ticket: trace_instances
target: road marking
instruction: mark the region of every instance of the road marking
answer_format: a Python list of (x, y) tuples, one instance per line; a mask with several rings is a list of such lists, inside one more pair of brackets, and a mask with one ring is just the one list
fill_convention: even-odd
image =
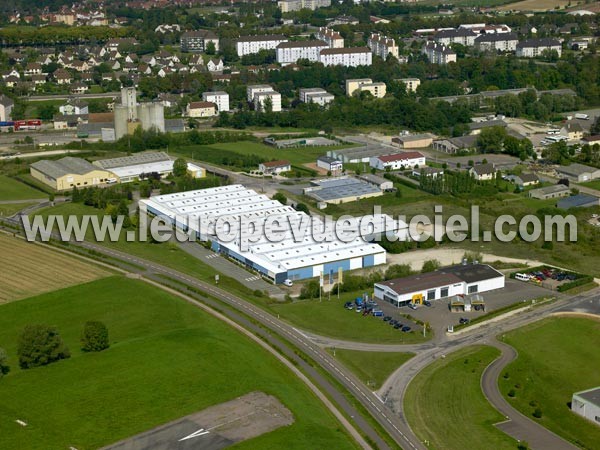
[(183, 441), (190, 439), (208, 434), (209, 434), (209, 431), (206, 431), (202, 428), (195, 432), (181, 439), (179, 439), (180, 442)]

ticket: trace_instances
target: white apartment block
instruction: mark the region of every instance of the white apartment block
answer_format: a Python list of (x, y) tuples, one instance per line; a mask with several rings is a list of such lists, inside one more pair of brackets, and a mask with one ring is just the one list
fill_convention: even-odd
[(255, 94), (265, 92), (275, 91), (274, 90), (270, 85), (263, 84), (261, 85), (248, 85), (247, 88), (247, 101), (250, 103), (254, 101)]
[(217, 107), (218, 112), (226, 112), (230, 111), (229, 98), (229, 94), (224, 91), (215, 91), (213, 92), (204, 92), (202, 95), (203, 101), (210, 102), (214, 103)]
[(374, 97), (379, 98), (383, 98), (386, 94), (386, 87), (385, 83), (381, 82), (374, 82), (368, 78), (363, 79), (350, 79), (346, 80), (346, 96), (352, 96), (356, 92), (370, 92)]
[(422, 53), (426, 55), (430, 62), (434, 64), (447, 64), (451, 62), (456, 62), (456, 53), (450, 48), (442, 44), (438, 44), (433, 42), (429, 42), (422, 48)]
[(321, 88), (301, 88), (299, 91), (299, 98), (301, 102), (308, 103), (315, 103), (321, 106), (325, 107), (335, 99), (334, 95), (329, 93)]
[(280, 44), (288, 41), (288, 38), (282, 35), (257, 35), (255, 36), (249, 36), (241, 37), (236, 40), (236, 50), (239, 57), (246, 55), (257, 53), (261, 50), (274, 50)]
[(320, 62), (326, 66), (337, 65), (348, 67), (368, 66), (372, 65), (372, 53), (368, 47), (354, 47), (350, 48), (330, 48), (322, 50), (320, 54)]
[(316, 38), (325, 42), (326, 42), (329, 48), (344, 48), (344, 40), (339, 33), (329, 28), (325, 27), (320, 27), (318, 33), (316, 34)]
[(299, 59), (306, 59), (312, 62), (318, 62), (319, 60), (321, 50), (328, 48), (328, 46), (324, 41), (318, 40), (312, 40), (310, 41), (292, 41), (279, 44), (276, 49), (276, 59), (278, 63), (284, 66), (292, 63), (296, 63)]
[(264, 111), (267, 100), (270, 100), (271, 104), (271, 112), (281, 112), (281, 94), (273, 90), (269, 91), (262, 91), (255, 93), (253, 99), (254, 107), (256, 111)]
[(421, 83), (420, 79), (416, 78), (401, 78), (403, 79), (399, 79), (396, 81), (403, 83), (406, 87), (406, 91), (409, 92), (416, 92), (418, 87)]
[(315, 10), (321, 7), (327, 7), (331, 6), (331, 0), (278, 0), (278, 6), (283, 13), (295, 11), (298, 11), (302, 9), (306, 9)]
[(368, 40), (368, 46), (371, 50), (373, 54), (380, 57), (385, 60), (389, 54), (390, 54), (397, 59), (399, 55), (398, 50), (395, 40), (386, 36), (382, 35), (378, 33), (372, 33)]
[(561, 56), (562, 48), (561, 42), (556, 39), (544, 38), (542, 39), (531, 39), (518, 43), (516, 47), (516, 56), (519, 57), (533, 58), (541, 55), (546, 50), (550, 51), (555, 50), (558, 54), (559, 58)]
[(481, 51), (488, 51), (511, 52), (516, 51), (518, 40), (517, 34), (512, 33), (495, 33), (491, 34), (485, 34), (481, 35), (475, 39), (475, 46)]
[(440, 44), (447, 46), (453, 43), (457, 43), (466, 46), (472, 46), (475, 44), (475, 40), (479, 35), (470, 29), (459, 28), (459, 29), (444, 30), (440, 31), (434, 35), (434, 41)]

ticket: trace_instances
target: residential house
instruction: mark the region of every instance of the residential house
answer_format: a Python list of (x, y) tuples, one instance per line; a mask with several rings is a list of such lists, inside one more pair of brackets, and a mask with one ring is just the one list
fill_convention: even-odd
[(521, 188), (532, 186), (539, 184), (540, 180), (539, 180), (538, 176), (532, 173), (522, 173), (518, 175), (510, 175), (506, 178), (517, 186)]
[(68, 101), (65, 105), (61, 105), (59, 108), (60, 113), (64, 115), (76, 115), (89, 114), (89, 108), (87, 103), (81, 99), (73, 98)]
[(53, 72), (53, 77), (57, 83), (57, 84), (61, 85), (62, 84), (70, 84), (73, 80), (73, 78), (71, 74), (67, 71), (63, 69), (57, 69), (57, 70)]
[(560, 134), (567, 137), (569, 141), (577, 141), (583, 139), (584, 130), (580, 123), (576, 122), (568, 122), (560, 129)]
[(201, 101), (196, 102), (191, 102), (187, 105), (186, 110), (186, 116), (194, 118), (201, 118), (212, 117), (217, 114), (216, 104), (211, 102)]
[(487, 163), (483, 164), (478, 164), (470, 168), (469, 172), (476, 180), (481, 181), (487, 181), (495, 179), (497, 171), (493, 164)]
[(224, 68), (224, 64), (222, 58), (217, 58), (219, 59), (210, 59), (207, 64), (206, 66), (209, 72), (222, 72)]
[(25, 76), (40, 75), (42, 74), (42, 65), (39, 63), (30, 63), (26, 65), (24, 72)]
[(266, 175), (278, 175), (283, 172), (287, 172), (291, 171), (291, 165), (289, 161), (283, 160), (278, 160), (276, 161), (270, 161), (259, 164), (258, 169), (261, 172)]

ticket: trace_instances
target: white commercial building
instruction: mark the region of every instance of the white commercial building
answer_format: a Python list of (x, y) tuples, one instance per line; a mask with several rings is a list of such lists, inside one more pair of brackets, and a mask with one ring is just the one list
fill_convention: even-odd
[(309, 41), (290, 41), (279, 44), (276, 49), (276, 62), (284, 66), (290, 64), (295, 63), (300, 59), (305, 59), (311, 62), (318, 62), (319, 60), (321, 50), (328, 48), (327, 44), (323, 41), (319, 40), (313, 40)]
[(342, 172), (343, 168), (343, 162), (335, 158), (327, 156), (321, 156), (317, 158), (317, 167), (324, 169), (333, 173), (338, 173)]
[(379, 170), (385, 170), (389, 167), (392, 170), (398, 170), (404, 168), (423, 167), (426, 163), (426, 159), (424, 155), (419, 152), (402, 152), (400, 153), (370, 157), (370, 166)]
[(571, 410), (575, 413), (589, 420), (597, 425), (600, 425), (600, 387), (596, 387), (591, 389), (575, 393), (572, 397)]
[(213, 92), (204, 92), (202, 95), (203, 101), (207, 102), (211, 102), (215, 104), (219, 112), (228, 112), (230, 109), (229, 98), (229, 94), (224, 91), (215, 91)]
[[(361, 237), (350, 238), (346, 233), (340, 240), (334, 229), (328, 229), (319, 217), (312, 217), (293, 209), (241, 185), (230, 185), (218, 187), (157, 196), (139, 201), (140, 213), (161, 217), (173, 226), (186, 232), (193, 232), (200, 241), (209, 242), (213, 250), (240, 263), (250, 270), (278, 284), (288, 279), (298, 280), (352, 270), (386, 263), (386, 252), (381, 246), (367, 242)], [(373, 229), (372, 224), (381, 223), (383, 216), (366, 217), (357, 228), (369, 233)], [(297, 229), (304, 222), (310, 227), (306, 233), (294, 235), (292, 229)], [(322, 239), (312, 231), (312, 226), (324, 231)], [(243, 232), (251, 229), (258, 232), (250, 236)]]
[(316, 35), (316, 38), (325, 42), (326, 42), (329, 48), (344, 48), (344, 40), (341, 35), (337, 32), (329, 28), (325, 27), (320, 27)]
[(256, 35), (254, 36), (247, 36), (241, 37), (236, 40), (236, 50), (239, 57), (246, 55), (257, 53), (261, 50), (275, 50), (279, 44), (289, 41), (287, 37), (283, 35)]
[(504, 288), (505, 284), (505, 276), (488, 265), (482, 264), (463, 264), (426, 273), (381, 282), (374, 285), (374, 295), (376, 299), (388, 302), (397, 307), (406, 306), (410, 304), (420, 304), (425, 301), (433, 301), (458, 296), (476, 295), (481, 293)]
[(368, 66), (372, 65), (372, 53), (368, 47), (353, 47), (349, 48), (328, 48), (320, 51), (320, 62), (326, 66), (337, 65), (348, 67)]
[(297, 11), (304, 9), (315, 10), (321, 7), (327, 7), (331, 6), (331, 0), (278, 0), (278, 6), (283, 13)]
[(385, 60), (389, 54), (390, 54), (397, 59), (399, 54), (397, 45), (394, 39), (377, 33), (372, 33), (368, 40), (368, 46), (371, 50), (373, 54), (380, 57)]
[(560, 58), (562, 51), (562, 44), (556, 39), (544, 38), (542, 39), (531, 39), (518, 43), (516, 47), (516, 56), (521, 57), (532, 58), (540, 56), (546, 51), (556, 51)]

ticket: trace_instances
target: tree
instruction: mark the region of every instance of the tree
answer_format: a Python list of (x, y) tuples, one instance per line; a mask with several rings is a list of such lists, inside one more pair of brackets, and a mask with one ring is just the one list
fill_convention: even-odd
[(278, 201), (284, 205), (288, 204), (287, 203), (287, 197), (283, 194), (278, 192), (272, 196), (272, 199)]
[(422, 268), (421, 273), (426, 273), (434, 271), (441, 267), (441, 264), (438, 260), (434, 259), (430, 259), (432, 260), (428, 260), (424, 261)]
[(411, 268), (409, 264), (395, 264), (390, 266), (389, 266), (384, 275), (385, 279), (388, 280), (396, 278), (400, 278), (408, 276), (412, 274)]
[(58, 332), (56, 328), (45, 325), (27, 325), (24, 329), (19, 340), (17, 352), (19, 359), (19, 364), (22, 369), (26, 369), (46, 365), (62, 359), (66, 359), (70, 357), (70, 352)]
[(98, 352), (109, 348), (109, 336), (107, 327), (104, 323), (97, 321), (89, 321), (85, 323), (81, 338), (82, 350), (86, 352)]
[(480, 151), (484, 153), (500, 153), (503, 149), (504, 141), (507, 135), (505, 128), (498, 126), (495, 126), (482, 129), (477, 139), (477, 146)]
[(174, 161), (173, 168), (173, 175), (176, 177), (181, 177), (186, 175), (187, 173), (187, 164), (186, 160), (182, 158), (179, 158)]
[(214, 55), (216, 52), (216, 47), (213, 41), (209, 41), (206, 45), (205, 49), (205, 53), (208, 55)]
[(2, 348), (0, 348), (0, 379), (10, 371), (10, 368), (7, 362), (8, 358), (6, 351)]
[(306, 205), (302, 203), (297, 203), (295, 207), (296, 210), (299, 211), (303, 212), (309, 215), (310, 215), (310, 212), (307, 206), (308, 205)]

